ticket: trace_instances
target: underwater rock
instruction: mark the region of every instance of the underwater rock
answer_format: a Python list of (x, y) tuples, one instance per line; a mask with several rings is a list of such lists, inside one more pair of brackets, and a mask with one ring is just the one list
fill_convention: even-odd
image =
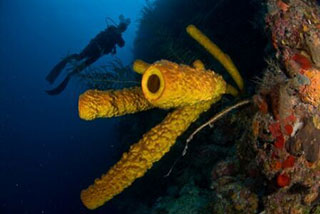
[(237, 167), (235, 163), (229, 160), (225, 160), (227, 161), (221, 161), (217, 163), (214, 167), (211, 172), (212, 179), (215, 180), (221, 177), (226, 176), (231, 176), (236, 174), (237, 172)]
[(303, 214), (308, 213), (311, 209), (310, 207), (301, 204), (301, 196), (298, 194), (287, 194), (285, 190), (278, 192), (275, 194), (269, 195), (265, 200), (265, 214), (282, 214), (286, 213)]
[[(220, 182), (218, 181), (219, 185), (217, 186), (216, 199), (212, 204), (212, 209), (213, 213), (217, 213), (218, 214), (222, 213), (226, 213), (230, 214), (235, 213), (251, 214), (256, 213), (258, 206), (258, 196), (246, 187), (240, 182), (233, 180), (233, 182), (229, 183)], [(225, 176), (218, 180), (223, 180), (229, 179), (231, 182), (230, 177)], [(221, 207), (225, 207), (226, 210), (222, 210)]]
[(301, 150), (303, 150), (298, 153), (300, 154), (304, 154), (307, 161), (311, 162), (312, 163), (318, 161), (320, 158), (320, 130), (317, 129), (314, 125), (311, 119), (307, 119), (303, 128), (301, 128), (301, 129), (290, 143), (290, 149), (293, 153), (297, 153), (297, 151)]
[[(313, 30), (310, 30), (306, 37), (306, 43), (311, 55), (312, 59), (316, 66), (320, 67), (320, 37), (319, 30), (311, 29)], [(315, 14), (310, 14), (313, 15), (315, 16)], [(314, 20), (317, 20), (315, 17)], [(319, 29), (319, 25), (318, 23), (318, 27)]]
[[(252, 213), (256, 213), (258, 209), (258, 195), (252, 191), (254, 184), (251, 179), (252, 171), (255, 167), (251, 164), (248, 164), (248, 166), (242, 165), (246, 167), (240, 173), (239, 165), (239, 161), (236, 157), (235, 159), (230, 159), (219, 161), (213, 168), (211, 172), (211, 176), (212, 182), (211, 187), (215, 192), (215, 197), (214, 201), (209, 204), (213, 213), (218, 213), (216, 214), (225, 213), (231, 214), (236, 213), (244, 213), (248, 214)], [(221, 209), (224, 207), (226, 209)]]
[(192, 179), (190, 182), (181, 189), (178, 196), (174, 197), (168, 196), (160, 198), (152, 208), (151, 214), (200, 214), (204, 208), (205, 208), (209, 201), (209, 191), (198, 188), (194, 183)]

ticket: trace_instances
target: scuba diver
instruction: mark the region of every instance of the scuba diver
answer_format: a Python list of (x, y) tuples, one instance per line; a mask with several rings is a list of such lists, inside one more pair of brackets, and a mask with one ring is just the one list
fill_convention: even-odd
[(70, 55), (65, 58), (54, 67), (47, 76), (46, 80), (52, 84), (56, 79), (67, 64), (75, 61), (79, 63), (70, 71), (62, 82), (55, 88), (51, 90), (45, 91), (50, 95), (56, 95), (62, 92), (66, 87), (70, 79), (73, 75), (77, 74), (99, 59), (102, 56), (110, 53), (112, 55), (116, 53), (116, 44), (120, 47), (124, 46), (125, 42), (122, 37), (122, 34), (127, 28), (130, 23), (130, 18), (125, 19), (122, 15), (119, 18), (120, 22), (117, 26), (113, 25), (108, 26), (105, 30), (99, 33), (96, 37), (92, 39), (88, 45), (84, 48), (80, 54), (74, 54)]

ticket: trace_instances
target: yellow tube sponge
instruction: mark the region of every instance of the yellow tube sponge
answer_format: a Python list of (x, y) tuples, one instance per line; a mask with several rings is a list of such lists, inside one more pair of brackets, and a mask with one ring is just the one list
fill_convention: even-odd
[[(133, 70), (143, 75), (141, 82), (141, 88), (135, 87), (129, 89), (104, 91), (90, 90), (81, 95), (79, 99), (79, 114), (82, 119), (89, 120), (102, 117), (111, 117), (145, 110), (155, 107), (167, 109), (172, 108), (177, 108), (167, 115), (163, 121), (148, 132), (137, 143), (132, 145), (128, 153), (124, 153), (121, 159), (105, 174), (86, 189), (81, 192), (81, 199), (84, 205), (90, 209), (95, 209), (111, 199), (133, 183), (138, 178), (143, 176), (150, 167), (157, 161), (161, 159), (164, 154), (168, 152), (177, 139), (199, 116), (203, 112), (208, 110), (213, 102), (217, 102), (223, 94), (228, 93), (233, 95), (237, 95), (238, 91), (234, 88), (226, 83), (221, 76), (210, 70), (206, 70), (202, 62), (199, 59), (194, 62), (193, 67), (164, 60), (158, 61), (152, 64), (145, 63), (141, 60), (136, 60), (133, 66)], [(229, 57), (225, 54), (204, 35), (193, 26), (189, 26), (187, 30), (191, 36), (197, 40), (202, 45), (225, 66), (237, 83), (239, 88), (243, 88), (242, 79)]]
[(133, 70), (136, 72), (140, 74), (143, 74), (147, 69), (150, 65), (142, 60), (135, 60), (133, 64)]
[(226, 92), (226, 84), (222, 77), (212, 71), (196, 68), (198, 69), (185, 65), (181, 65), (165, 60), (161, 60), (150, 65), (143, 75), (141, 83), (142, 90), (146, 99), (153, 105), (157, 107), (166, 109), (174, 107), (178, 107), (195, 104), (204, 101), (208, 101), (220, 96)]
[(239, 93), (237, 89), (235, 89), (232, 85), (228, 84), (227, 83), (226, 94), (229, 94), (235, 97), (237, 97)]
[(79, 115), (81, 119), (88, 120), (92, 120), (98, 118), (108, 118), (116, 116), (120, 116), (125, 114), (134, 113), (141, 111), (147, 110), (153, 107), (144, 97), (142, 91), (140, 87), (133, 87), (128, 89), (103, 91), (95, 90), (89, 90), (82, 94), (79, 98), (78, 105)]
[(226, 54), (216, 45), (205, 35), (198, 29), (193, 25), (189, 25), (186, 29), (189, 35), (193, 38), (200, 44), (213, 56), (222, 64), (232, 77), (238, 86), (241, 91), (243, 91), (244, 85), (243, 80), (238, 70), (232, 61), (230, 57)]
[(139, 142), (131, 146), (128, 153), (124, 153), (120, 161), (115, 164), (108, 172), (99, 179), (95, 180), (94, 184), (81, 192), (81, 200), (86, 207), (90, 209), (94, 209), (102, 205), (116, 195), (122, 192), (127, 187), (133, 183), (136, 179), (143, 176), (149, 168), (165, 154), (175, 142), (177, 137), (181, 135), (189, 126), (193, 122), (197, 119), (202, 112), (208, 110), (213, 102), (215, 102), (221, 97), (216, 97), (215, 99), (205, 102), (179, 108), (168, 114), (164, 120), (145, 134)]
[(193, 63), (193, 67), (199, 70), (205, 70), (205, 67), (202, 61), (200, 60), (195, 60)]

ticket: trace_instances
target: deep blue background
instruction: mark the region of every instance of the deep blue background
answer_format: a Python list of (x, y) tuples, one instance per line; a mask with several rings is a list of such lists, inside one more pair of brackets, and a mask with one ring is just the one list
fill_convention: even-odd
[[(115, 138), (117, 119), (100, 120), (89, 122), (81, 121), (77, 114), (77, 101), (82, 88), (74, 82), (59, 96), (48, 96), (44, 91), (50, 87), (45, 80), (45, 76), (58, 61), (68, 53), (79, 52), (95, 35), (106, 27), (105, 18), (110, 17), (118, 23), (118, 17), (121, 13), (132, 20), (128, 30), (122, 35), (127, 45), (122, 49), (117, 48), (117, 55), (126, 65), (132, 62), (132, 51), (134, 38), (144, 0), (0, 0), (0, 213), (88, 213), (80, 201), (80, 190), (92, 183), (94, 178), (105, 172), (117, 146)], [(98, 64), (109, 61), (111, 57), (104, 57)]]

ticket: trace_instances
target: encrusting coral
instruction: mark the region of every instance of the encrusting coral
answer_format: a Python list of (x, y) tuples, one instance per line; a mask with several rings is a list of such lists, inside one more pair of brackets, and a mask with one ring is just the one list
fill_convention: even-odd
[(264, 199), (263, 205), (266, 214), (312, 213), (319, 204), (320, 186), (320, 131), (317, 126), (320, 113), (320, 72), (319, 65), (320, 51), (319, 47), (320, 37), (320, 7), (316, 1), (292, 0), (288, 1), (276, 0), (267, 0), (268, 12), (266, 17), (267, 25), (271, 32), (273, 45), (276, 50), (276, 62), (270, 63), (257, 95), (253, 99), (259, 110), (254, 116), (252, 121), (253, 145), (256, 155), (256, 162), (266, 179), (265, 185), (268, 190), (272, 189), (267, 195), (263, 195)]
[[(207, 111), (213, 103), (217, 102), (223, 94), (229, 93), (230, 94), (237, 95), (237, 90), (226, 84), (222, 77), (210, 70), (206, 70), (201, 61), (195, 61), (192, 67), (185, 65), (181, 65), (165, 60), (161, 60), (149, 65), (141, 60), (137, 60), (133, 67), (136, 72), (142, 74), (141, 88), (137, 87), (115, 91), (111, 90), (107, 91), (90, 90), (86, 92), (79, 97), (79, 114), (82, 119), (89, 120), (101, 117), (107, 117), (118, 116), (145, 110), (155, 107), (166, 109), (175, 108), (175, 110), (168, 114), (162, 122), (143, 135), (142, 139), (137, 143), (132, 145), (128, 153), (124, 153), (122, 157), (108, 172), (86, 189), (81, 192), (81, 199), (84, 205), (90, 209), (94, 209), (100, 206), (121, 192), (138, 178), (144, 175), (147, 170), (152, 167), (153, 163), (161, 159), (164, 154), (168, 152), (177, 139), (189, 126), (193, 122), (198, 118), (201, 113)], [(194, 38), (214, 56), (221, 56), (217, 58), (231, 74), (240, 89), (243, 90), (243, 82), (241, 77), (230, 58), (225, 54), (196, 28), (191, 25), (186, 28), (190, 35)], [(198, 38), (206, 38), (206, 40), (200, 39)]]

